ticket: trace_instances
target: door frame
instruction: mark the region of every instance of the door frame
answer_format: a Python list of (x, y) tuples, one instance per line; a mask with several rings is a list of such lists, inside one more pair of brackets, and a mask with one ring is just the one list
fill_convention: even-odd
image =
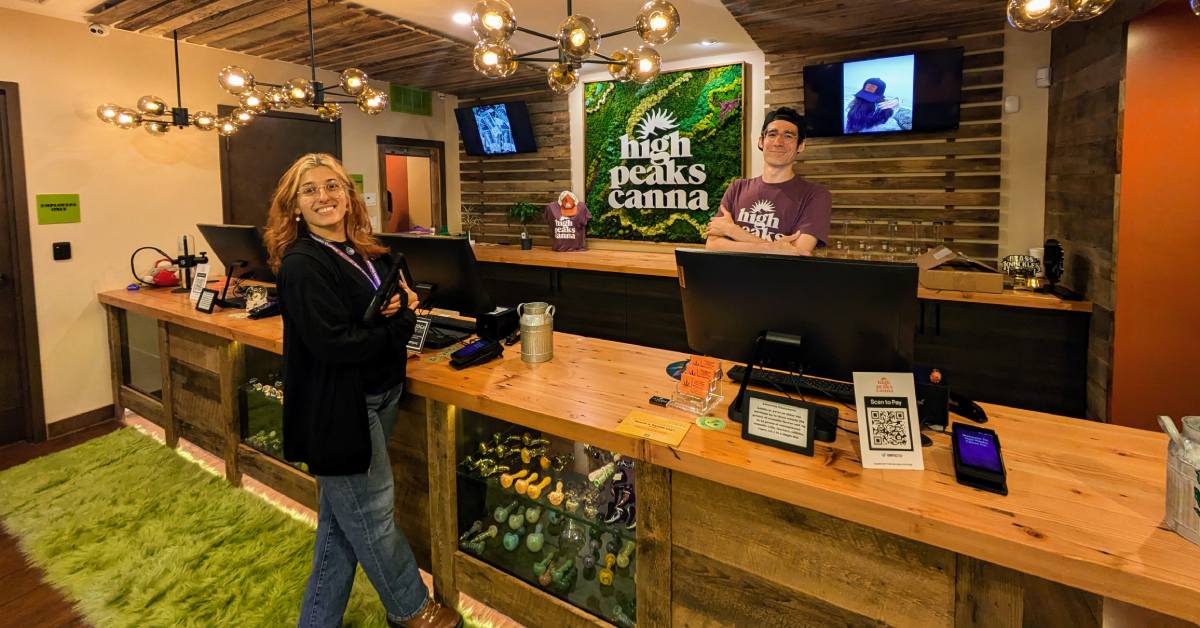
[[(220, 144), (219, 155), (219, 163), (222, 191), (222, 223), (230, 224), (232, 213), (232, 192), (227, 152), (229, 143), (233, 137), (222, 137), (218, 136), (218, 140), (225, 140)], [(289, 112), (273, 111), (255, 117), (269, 117), (310, 121), (333, 125), (334, 129), (336, 150), (334, 156), (340, 163), (343, 159), (343, 148), (341, 124), (340, 119), (331, 123), (322, 120), (319, 116)], [(218, 116), (227, 116), (238, 107), (232, 105), (218, 104)]]
[(12, 242), (16, 312), (19, 334), (23, 338), (18, 347), (24, 369), (18, 369), (25, 420), (26, 439), (35, 443), (46, 440), (47, 430), (43, 391), (30, 236), (30, 225), (20, 110), (19, 89), (17, 83), (0, 81), (0, 92), (4, 92), (6, 108), (0, 112), (0, 123), (6, 130), (7, 143), (0, 148), (5, 151), (4, 162), (7, 166), (0, 173), (0, 193), (4, 194), (7, 205), (12, 209), (9, 221), (10, 235)]
[(436, 231), (440, 227), (448, 224), (446, 194), (445, 144), (443, 141), (383, 136), (377, 136), (379, 172), (378, 180), (381, 233), (386, 226), (382, 212), (384, 200), (387, 196), (387, 181), (386, 156), (393, 155), (428, 157), (437, 168), (430, 167), (431, 176), (430, 188), (438, 190), (436, 201), (431, 203), (432, 228)]

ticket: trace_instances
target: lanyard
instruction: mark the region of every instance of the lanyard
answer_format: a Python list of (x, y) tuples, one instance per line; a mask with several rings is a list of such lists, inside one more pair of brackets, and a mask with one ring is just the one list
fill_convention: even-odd
[(343, 251), (341, 247), (333, 243), (318, 236), (309, 234), (314, 240), (325, 245), (346, 261), (364, 276), (374, 289), (378, 289), (382, 282), (375, 269), (369, 261), (364, 259), (366, 262), (366, 270)]

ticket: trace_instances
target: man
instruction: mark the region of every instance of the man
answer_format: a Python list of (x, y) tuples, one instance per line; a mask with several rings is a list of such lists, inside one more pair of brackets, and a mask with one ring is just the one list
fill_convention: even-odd
[(793, 171), (794, 158), (805, 149), (804, 119), (793, 109), (784, 107), (767, 114), (757, 147), (764, 153), (764, 170), (761, 177), (735, 180), (727, 189), (718, 212), (709, 223), (706, 248), (714, 250), (773, 253), (795, 255), (810, 255), (817, 246), (824, 245), (829, 234), (831, 217), (831, 195), (826, 187), (797, 177)]

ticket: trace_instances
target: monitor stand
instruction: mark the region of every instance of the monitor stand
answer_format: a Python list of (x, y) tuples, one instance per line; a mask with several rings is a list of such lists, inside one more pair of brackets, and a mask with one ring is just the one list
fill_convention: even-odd
[(227, 298), (230, 285), (235, 279), (234, 275), (235, 269), (247, 266), (247, 262), (243, 260), (239, 260), (226, 266), (226, 281), (219, 299), (214, 302), (219, 307), (229, 309), (245, 309), (245, 300), (241, 298)]
[[(754, 368), (764, 368), (764, 362), (768, 355), (776, 356), (781, 355), (787, 356), (797, 372), (802, 372), (801, 349), (802, 339), (797, 335), (768, 331), (759, 335), (755, 341), (751, 360), (744, 368), (737, 395), (729, 406), (728, 413), (729, 419), (735, 422), (744, 422), (747, 410), (746, 392)], [(825, 442), (835, 442), (837, 426), (836, 420), (832, 423), (824, 423), (814, 426), (816, 439)]]

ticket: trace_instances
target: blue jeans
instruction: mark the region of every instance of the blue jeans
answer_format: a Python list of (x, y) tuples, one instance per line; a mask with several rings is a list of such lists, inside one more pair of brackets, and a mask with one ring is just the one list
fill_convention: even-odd
[(402, 532), (395, 527), (393, 477), (386, 444), (397, 418), (397, 408), (403, 389), (402, 384), (391, 391), (366, 397), (372, 448), (370, 467), (365, 474), (316, 477), (320, 493), (317, 533), (312, 570), (306, 585), (299, 623), (300, 628), (339, 627), (351, 593), (356, 567), (359, 561), (379, 596), (391, 621), (398, 622), (411, 618), (419, 612), (429, 595), (420, 575), (412, 550)]

